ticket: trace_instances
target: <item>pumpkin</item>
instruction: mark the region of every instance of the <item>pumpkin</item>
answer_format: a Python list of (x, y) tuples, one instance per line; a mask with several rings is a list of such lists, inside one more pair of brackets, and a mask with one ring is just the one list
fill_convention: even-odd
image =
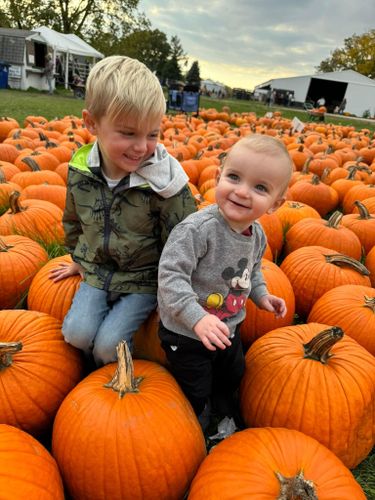
[(273, 213), (280, 219), (282, 226), (284, 236), (290, 228), (299, 221), (306, 218), (312, 218), (321, 219), (320, 214), (312, 207), (304, 203), (294, 201), (290, 200), (287, 200)]
[(345, 284), (358, 284), (366, 286), (370, 286), (369, 271), (358, 261), (347, 256), (340, 254), (333, 250), (319, 246), (309, 246), (295, 250), (286, 257), (280, 266), (290, 281), (294, 290), (296, 301), (296, 313), (303, 317), (306, 317), (314, 304), (324, 293), (333, 288)]
[(26, 172), (22, 172), (16, 173), (12, 178), (12, 182), (19, 184), (23, 189), (29, 185), (34, 185), (48, 183), (46, 184), (65, 186), (66, 184), (62, 177), (57, 173), (53, 171), (45, 170), (44, 171)]
[(0, 234), (6, 235), (9, 234), (21, 234), (44, 244), (57, 243), (62, 244), (64, 240), (64, 232), (62, 224), (63, 211), (54, 204), (43, 200), (26, 200), (21, 204), (19, 201), (20, 192), (14, 191), (10, 196), (9, 201), (10, 207), (0, 218)]
[(329, 325), (336, 325), (342, 328), (346, 334), (353, 338), (371, 353), (375, 356), (375, 291), (371, 286), (353, 285), (342, 285), (329, 290), (316, 301), (308, 317), (308, 322), (317, 322)]
[(134, 335), (133, 342), (133, 357), (157, 362), (164, 366), (168, 364), (165, 352), (162, 348), (158, 334), (160, 318), (157, 311), (153, 311), (145, 322), (142, 324)]
[(368, 253), (375, 244), (375, 216), (369, 213), (369, 212), (364, 204), (357, 200), (353, 203), (358, 209), (359, 215), (355, 213), (349, 214), (344, 215), (342, 219), (342, 225), (349, 229), (357, 235), (363, 247), (365, 253)]
[(267, 241), (276, 260), (281, 253), (281, 251), (284, 243), (283, 238), (283, 230), (282, 225), (278, 216), (274, 213), (267, 214), (267, 213), (261, 216), (258, 220), (262, 226), (267, 238)]
[(62, 482), (56, 462), (47, 450), (35, 438), (23, 431), (8, 425), (0, 424), (0, 489), (2, 498), (6, 498), (14, 500), (22, 500), (26, 499), (33, 500), (64, 500), (64, 491)]
[(65, 255), (52, 259), (38, 271), (32, 280), (29, 290), (27, 299), (28, 309), (46, 313), (56, 318), (62, 322), (71, 305), (74, 296), (80, 284), (81, 280), (80, 275), (75, 275), (59, 281), (55, 282), (49, 277), (52, 270), (62, 265), (68, 265), (72, 263), (71, 255)]
[(29, 199), (33, 199), (44, 200), (52, 203), (59, 207), (62, 210), (64, 210), (66, 201), (66, 192), (67, 190), (65, 186), (54, 185), (50, 184), (37, 184), (35, 185), (29, 185), (23, 189), (20, 197), (20, 201), (24, 201)]
[(375, 288), (375, 247), (371, 247), (373, 248), (367, 253), (365, 260), (365, 265), (368, 270), (369, 270), (370, 274), (369, 276), (371, 281), (371, 286)]
[(306, 218), (296, 223), (286, 234), (285, 250), (286, 254), (303, 247), (314, 245), (319, 245), (349, 256), (356, 260), (360, 260), (362, 252), (362, 247), (360, 239), (353, 231), (341, 224), (343, 215), (340, 211), (335, 211), (328, 220), (313, 218)]
[(61, 405), (55, 419), (52, 440), (52, 451), (58, 465), (70, 496), (82, 500), (105, 500), (111, 498), (120, 500), (152, 500), (156, 499), (181, 500), (206, 453), (202, 430), (192, 409), (177, 383), (165, 368), (156, 363), (143, 360), (134, 360), (134, 366), (125, 342), (120, 342), (117, 349), (118, 363), (110, 363), (94, 371), (72, 390)]
[(19, 305), (27, 292), (33, 278), (38, 271), (48, 260), (48, 254), (38, 243), (26, 237), (17, 235), (0, 236), (0, 309), (11, 309)]
[(35, 436), (41, 436), (49, 431), (56, 413), (66, 394), (78, 383), (82, 376), (82, 361), (80, 352), (65, 342), (61, 333), (61, 322), (49, 315), (32, 311), (18, 310), (2, 310), (0, 316), (0, 422), (17, 427)]
[(352, 213), (354, 207), (355, 207), (354, 203), (356, 200), (361, 201), (367, 198), (374, 197), (375, 195), (375, 184), (363, 184), (359, 185), (356, 185), (350, 188), (346, 193), (344, 197), (342, 202), (343, 212), (346, 214)]
[(19, 151), (14, 145), (1, 143), (0, 146), (0, 162), (8, 162), (12, 164), (19, 154)]
[(317, 210), (319, 214), (323, 217), (329, 212), (335, 209), (338, 204), (338, 194), (332, 187), (320, 181), (318, 176), (314, 175), (311, 181), (298, 181), (290, 187), (290, 193), (294, 201), (305, 203), (311, 206)]
[(365, 349), (338, 327), (331, 327), (318, 323), (308, 323), (279, 328), (268, 333), (259, 339), (251, 346), (246, 355), (246, 367), (240, 390), (240, 399), (242, 415), (247, 427), (284, 427), (300, 431), (314, 438), (335, 453), (347, 467), (353, 468), (368, 455), (375, 443), (375, 358)]
[(240, 327), (240, 333), (242, 342), (246, 349), (258, 338), (273, 329), (292, 324), (295, 311), (295, 299), (293, 289), (288, 279), (283, 271), (275, 263), (263, 258), (261, 268), (269, 293), (284, 298), (287, 308), (287, 312), (284, 318), (275, 318), (274, 314), (258, 308), (251, 299), (247, 299), (246, 304), (246, 316)]
[(231, 500), (235, 498), (242, 499), (270, 499), (339, 500), (366, 500), (362, 489), (351, 473), (334, 454), (316, 440), (297, 431), (288, 428), (263, 428), (247, 429), (232, 435), (215, 446), (201, 465), (192, 483), (188, 500)]

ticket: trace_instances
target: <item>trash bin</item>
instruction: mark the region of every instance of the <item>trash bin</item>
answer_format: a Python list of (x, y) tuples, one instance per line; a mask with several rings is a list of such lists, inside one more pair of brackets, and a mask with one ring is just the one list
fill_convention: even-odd
[(5, 63), (0, 61), (0, 89), (6, 89), (8, 86), (8, 72), (10, 64)]
[(182, 108), (181, 106), (182, 111), (187, 112), (198, 112), (199, 108), (199, 92), (185, 91), (183, 92), (182, 101)]

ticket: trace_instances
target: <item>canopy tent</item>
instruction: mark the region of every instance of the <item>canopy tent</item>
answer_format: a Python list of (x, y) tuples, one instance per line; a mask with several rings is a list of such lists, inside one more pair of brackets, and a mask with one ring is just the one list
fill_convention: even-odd
[(90, 58), (93, 62), (104, 57), (104, 55), (95, 49), (75, 34), (64, 34), (44, 26), (32, 29), (39, 34), (53, 51), (53, 57), (55, 61), (57, 54), (65, 54), (64, 62), (65, 72), (65, 86), (68, 87), (69, 61), (72, 58), (78, 56), (86, 58)]

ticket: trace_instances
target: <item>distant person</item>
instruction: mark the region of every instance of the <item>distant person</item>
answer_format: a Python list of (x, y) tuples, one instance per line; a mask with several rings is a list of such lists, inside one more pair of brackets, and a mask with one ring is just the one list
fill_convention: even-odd
[(346, 98), (344, 98), (341, 103), (339, 107), (338, 112), (339, 114), (343, 114), (344, 111), (346, 106), (347, 101)]
[(318, 99), (316, 103), (317, 108), (318, 107), (325, 106), (325, 104), (326, 102), (324, 97), (322, 97)]
[(46, 57), (46, 61), (44, 70), (43, 74), (46, 78), (48, 86), (48, 94), (52, 95), (53, 93), (54, 70), (54, 63), (52, 59), (52, 55), (47, 53)]

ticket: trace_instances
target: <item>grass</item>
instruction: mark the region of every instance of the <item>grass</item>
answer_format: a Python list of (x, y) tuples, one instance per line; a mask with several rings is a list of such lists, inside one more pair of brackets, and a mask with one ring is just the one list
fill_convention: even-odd
[[(49, 120), (56, 118), (61, 118), (67, 115), (74, 115), (80, 117), (84, 104), (83, 100), (74, 98), (73, 93), (69, 90), (59, 87), (52, 97), (45, 92), (41, 92), (37, 90), (22, 91), (18, 90), (0, 89), (0, 117), (8, 116), (16, 119), (22, 127), (26, 116), (30, 115), (43, 116)], [(295, 116), (305, 123), (308, 119), (307, 113), (303, 109), (287, 108), (276, 106), (270, 108), (263, 103), (257, 101), (230, 99), (217, 99), (200, 96), (200, 107), (205, 108), (214, 108), (220, 111), (223, 106), (229, 106), (232, 112), (255, 112), (258, 116), (262, 116), (269, 111), (281, 111), (283, 116), (290, 119)], [(356, 118), (333, 115), (327, 115), (325, 122), (340, 125), (349, 125), (354, 127), (359, 130), (365, 127), (375, 132), (375, 120), (364, 120)]]

